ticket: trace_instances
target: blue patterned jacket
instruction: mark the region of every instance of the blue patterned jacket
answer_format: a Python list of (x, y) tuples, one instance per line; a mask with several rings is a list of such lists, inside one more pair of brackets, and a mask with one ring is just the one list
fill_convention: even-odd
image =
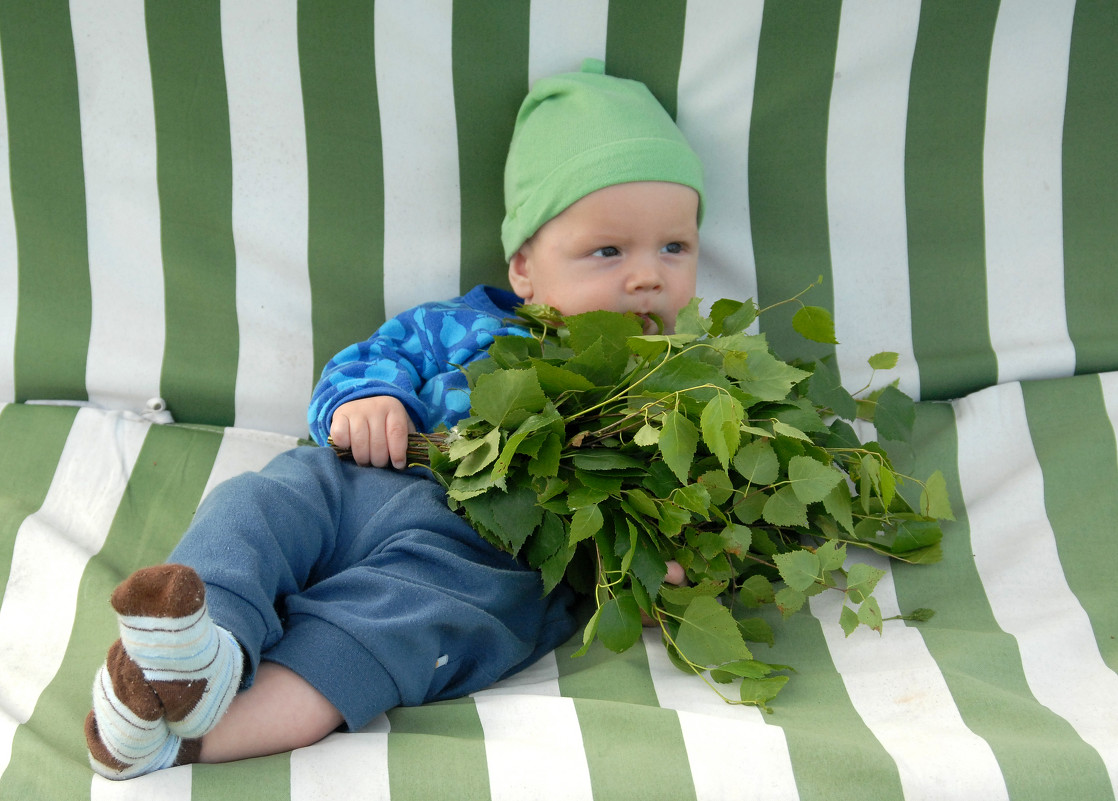
[(525, 329), (509, 322), (521, 300), (511, 291), (480, 285), (463, 296), (450, 300), (420, 305), (386, 322), (370, 339), (344, 349), (326, 365), (309, 405), (308, 418), (311, 435), (321, 446), (325, 444), (333, 414), (342, 403), (375, 395), (389, 395), (403, 402), (419, 431), (432, 431), (442, 423), (449, 427), (468, 414), (470, 403), (467, 382), (459, 367), (487, 355), (487, 349), (498, 335), (528, 335)]

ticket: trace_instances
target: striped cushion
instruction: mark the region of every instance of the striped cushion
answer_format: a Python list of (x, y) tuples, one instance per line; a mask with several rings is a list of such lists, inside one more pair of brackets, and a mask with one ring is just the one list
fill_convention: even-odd
[(0, 486), (6, 487), (0, 519), (0, 799), (137, 797), (171, 799), (250, 797), (273, 799), (351, 798), (600, 799), (859, 798), (863, 799), (1112, 798), (1118, 783), (1118, 614), (1112, 587), (1118, 548), (1111, 521), (1118, 519), (1118, 372), (994, 387), (951, 404), (921, 403), (917, 420), (917, 473), (943, 466), (959, 520), (945, 528), (945, 562), (931, 567), (880, 564), (888, 573), (876, 592), (886, 617), (928, 606), (937, 614), (926, 623), (887, 622), (883, 637), (864, 630), (847, 639), (838, 625), (837, 598), (824, 595), (777, 629), (777, 646), (762, 657), (798, 669), (771, 713), (723, 704), (704, 683), (675, 669), (654, 633), (620, 657), (596, 646), (587, 656), (572, 660), (579, 636), (524, 673), (462, 701), (391, 711), (359, 734), (338, 734), (311, 748), (247, 763), (174, 769), (116, 786), (90, 772), (80, 731), (93, 674), (115, 634), (107, 594), (128, 571), (164, 558), (202, 497), (219, 479), (259, 465), (292, 443), (284, 436), (192, 426), (157, 426), (116, 413), (7, 404), (0, 411)]
[(784, 356), (834, 353), (848, 387), (859, 388), (869, 378), (865, 358), (884, 348), (902, 353), (902, 388), (926, 398), (954, 397), (997, 382), (1118, 368), (1118, 319), (1108, 308), (1118, 291), (1118, 151), (1111, 145), (1118, 126), (1118, 13), (1112, 4), (1030, 0), (949, 4), (912, 2), (823, 4), (539, 0), (518, 5), (419, 0), (407, 3), (265, 3), (243, 0), (143, 4), (133, 0), (11, 0), (0, 5), (1, 116), (0, 222), (0, 399), (74, 398), (111, 408), (134, 408), (153, 396), (165, 396), (178, 419), (302, 434), (304, 406), (318, 369), (337, 349), (366, 336), (388, 313), (504, 277), (499, 240), (501, 166), (516, 107), (531, 79), (604, 55), (611, 71), (644, 79), (677, 117), (708, 165), (709, 195), (700, 293), (707, 298), (756, 296), (764, 307), (788, 298), (823, 276), (805, 301), (834, 310), (841, 347), (805, 346), (788, 330), (789, 305), (764, 317), (762, 325)]

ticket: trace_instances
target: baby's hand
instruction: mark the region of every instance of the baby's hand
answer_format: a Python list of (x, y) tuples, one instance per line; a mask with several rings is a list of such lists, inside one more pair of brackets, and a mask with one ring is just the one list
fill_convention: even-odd
[(384, 467), (390, 465), (398, 469), (406, 468), (406, 457), (408, 434), (416, 430), (403, 404), (391, 396), (374, 396), (344, 403), (335, 411), (331, 422), (330, 437), (337, 447), (350, 449), (356, 464)]

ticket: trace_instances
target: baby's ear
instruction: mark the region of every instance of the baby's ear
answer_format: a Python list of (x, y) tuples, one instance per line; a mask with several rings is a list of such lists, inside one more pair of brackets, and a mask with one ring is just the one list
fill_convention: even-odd
[(530, 301), (532, 294), (532, 284), (530, 276), (530, 265), (528, 256), (525, 248), (521, 247), (512, 257), (509, 264), (508, 278), (510, 286), (514, 293), (523, 300)]

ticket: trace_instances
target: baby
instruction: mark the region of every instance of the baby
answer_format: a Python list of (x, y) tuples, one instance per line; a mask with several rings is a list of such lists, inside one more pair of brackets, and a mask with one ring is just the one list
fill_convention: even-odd
[[(326, 366), (307, 414), (313, 439), (350, 448), (356, 463), (339, 460), (329, 448), (305, 447), (282, 454), (261, 471), (222, 483), (205, 501), (167, 564), (136, 571), (112, 593), (121, 632), (96, 677), (85, 732), (93, 770), (117, 780), (188, 762), (221, 762), (286, 751), (312, 744), (342, 726), (357, 731), (388, 708), (464, 696), (526, 667), (574, 634), (573, 595), (563, 584), (544, 597), (539, 573), (489, 545), (447, 506), (440, 484), (416, 470), (405, 470), (407, 432), (452, 425), (469, 412), (468, 388), (460, 366), (484, 356), (496, 336), (527, 334), (512, 318), (519, 303), (549, 304), (566, 315), (600, 309), (637, 314), (651, 334), (658, 318), (671, 331), (679, 310), (694, 296), (702, 204), (702, 165), (668, 115), (643, 84), (604, 75), (601, 62), (587, 61), (581, 71), (538, 81), (520, 108), (506, 166), (503, 241), (511, 291), (479, 286), (458, 299), (419, 306), (386, 323), (371, 339), (345, 349)], [(679, 581), (679, 565), (665, 565), (666, 580)]]

